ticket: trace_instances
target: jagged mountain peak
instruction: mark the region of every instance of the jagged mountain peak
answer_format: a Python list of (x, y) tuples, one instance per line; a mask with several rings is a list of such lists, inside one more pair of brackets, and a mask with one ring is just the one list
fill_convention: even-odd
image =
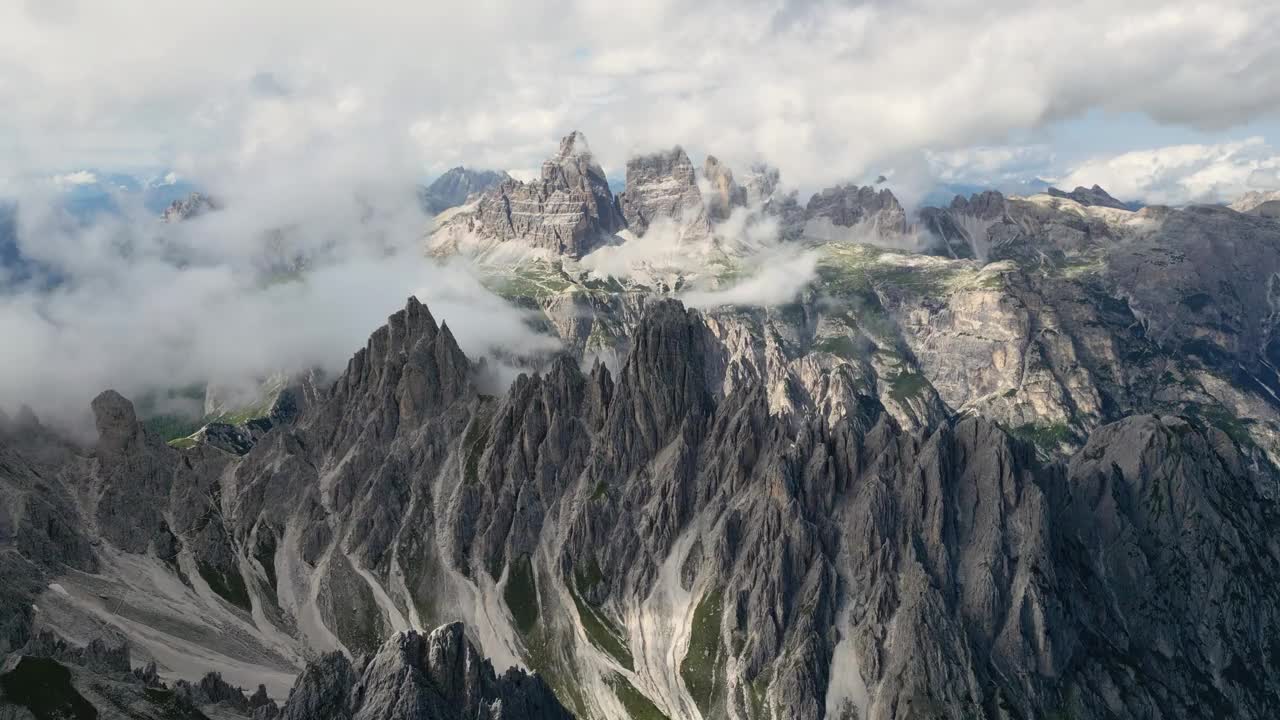
[(577, 130), (573, 130), (562, 138), (559, 146), (558, 157), (564, 159), (591, 155), (591, 150), (585, 134)]
[(1090, 189), (1080, 186), (1069, 192), (1063, 191), (1055, 187), (1050, 187), (1045, 191), (1049, 196), (1071, 199), (1085, 206), (1095, 206), (1108, 207), (1123, 210), (1133, 210), (1131, 206), (1116, 199), (1095, 183)]
[(205, 214), (222, 208), (221, 203), (204, 193), (192, 191), (187, 197), (175, 200), (163, 211), (162, 218), (163, 222), (179, 222), (189, 220)]
[(98, 447), (101, 452), (112, 455), (122, 452), (142, 434), (142, 428), (138, 422), (133, 403), (115, 390), (105, 390), (93, 400), (91, 405), (99, 438)]
[(683, 148), (676, 146), (671, 149), (633, 157), (627, 162), (625, 191), (619, 195), (619, 204), (629, 232), (641, 237), (656, 220), (664, 218), (677, 222), (687, 236), (705, 237), (710, 231), (693, 164)]
[(441, 215), (428, 244), (431, 252), (444, 255), (465, 252), (479, 255), (514, 240), (537, 253), (578, 258), (604, 243), (625, 225), (603, 171), (592, 155), (581, 133), (575, 131), (562, 139), (558, 153), (542, 164), (540, 177), (530, 183), (507, 178), (484, 191), (474, 205)]
[(419, 189), (419, 200), (426, 214), (435, 215), (454, 207), (460, 206), (475, 198), (475, 196), (512, 179), (506, 171), (477, 170), (457, 165), (436, 178), (430, 185)]
[[(907, 219), (905, 210), (890, 189), (871, 186), (861, 186), (851, 183), (827, 188), (812, 196), (805, 207), (806, 221), (805, 232), (807, 236), (836, 240), (849, 237), (856, 237), (864, 230), (872, 236), (892, 236), (904, 234), (907, 229)], [(851, 228), (855, 234), (850, 235)]]

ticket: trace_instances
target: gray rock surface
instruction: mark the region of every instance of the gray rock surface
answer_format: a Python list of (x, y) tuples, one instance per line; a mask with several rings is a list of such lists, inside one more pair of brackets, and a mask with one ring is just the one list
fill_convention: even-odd
[(449, 170), (426, 186), (419, 189), (419, 200), (426, 214), (435, 215), (447, 209), (463, 205), (472, 197), (489, 190), (512, 178), (504, 171), (476, 170), (459, 166)]
[(697, 181), (693, 164), (683, 149), (678, 146), (670, 150), (632, 158), (627, 162), (625, 190), (618, 196), (619, 204), (628, 229), (637, 236), (643, 236), (653, 222), (659, 218), (667, 218), (676, 222), (687, 237), (704, 237), (710, 233), (710, 224)]
[(483, 194), (474, 209), (440, 220), (435, 247), (437, 251), (451, 251), (466, 243), (505, 243), (516, 239), (529, 247), (560, 255), (580, 257), (606, 241), (625, 225), (602, 169), (595, 160), (584, 136), (576, 131), (562, 139), (558, 153), (543, 163), (540, 178), (527, 183), (508, 179)]
[(1274, 190), (1262, 191), (1256, 190), (1254, 191), (1249, 191), (1228, 205), (1230, 208), (1242, 213), (1248, 212), (1256, 208), (1264, 203), (1276, 200), (1280, 200), (1280, 190)]
[(891, 191), (884, 189), (877, 190), (870, 186), (843, 185), (825, 189), (811, 197), (805, 209), (806, 221), (806, 234), (818, 237), (824, 237), (840, 228), (864, 228), (869, 234), (882, 236), (901, 235), (907, 230), (906, 212)]
[[(253, 598), (301, 619), (313, 601), (323, 624), (364, 661), (329, 655), (302, 673), (284, 714), (305, 717), (439, 717), (455, 701), (469, 713), (561, 713), (540, 680), (494, 674), (454, 624), (427, 636), (407, 631), (381, 642), (412, 611), (425, 623), (493, 607), (476, 631), (498, 653), (514, 651), (582, 714), (617, 717), (647, 703), (669, 716), (826, 717), (828, 706), (853, 706), (867, 718), (1025, 716), (1181, 716), (1206, 702), (1244, 717), (1268, 717), (1275, 709), (1265, 642), (1276, 621), (1274, 595), (1259, 590), (1280, 581), (1280, 565), (1264, 539), (1274, 532), (1274, 476), (1250, 464), (1230, 436), (1191, 416), (1138, 416), (1098, 427), (1068, 463), (1043, 463), (1029, 446), (983, 418), (940, 421), (912, 433), (866, 396), (837, 421), (799, 413), (781, 422), (763, 385), (734, 385), (733, 357), (709, 320), (670, 301), (649, 305), (632, 336), (632, 348), (616, 376), (598, 365), (588, 376), (567, 360), (515, 384), (506, 398), (483, 399), (469, 389), (469, 364), (423, 307), (412, 301), (357, 354), (329, 394), (288, 432), (270, 435), (247, 453), (234, 473), (240, 501), (220, 521), (235, 547), (250, 548), (269, 525), (277, 541), (265, 564), (324, 579), (314, 600), (287, 602), (281, 585), (247, 584)], [(105, 448), (145, 453), (119, 400), (108, 395), (99, 402)], [(1219, 550), (1248, 569), (1221, 565)], [(1264, 664), (1243, 674), (1249, 656)], [(1251, 589), (1228, 584), (1247, 575)]]
[(705, 160), (702, 172), (710, 191), (706, 202), (708, 218), (713, 222), (719, 222), (728, 218), (733, 209), (746, 206), (748, 202), (748, 191), (736, 183), (731, 169), (715, 157), (708, 154)]
[(1071, 199), (1085, 206), (1095, 206), (1109, 207), (1124, 210), (1136, 209), (1116, 199), (1096, 184), (1089, 188), (1078, 186), (1068, 193), (1055, 187), (1047, 188), (1046, 193), (1051, 196)]
[(1269, 200), (1259, 204), (1248, 211), (1249, 214), (1275, 219), (1280, 217), (1280, 200)]
[(163, 221), (168, 223), (185, 221), (221, 208), (221, 204), (207, 195), (197, 192), (193, 192), (185, 198), (173, 201), (164, 211), (161, 216)]
[(329, 654), (309, 666), (299, 679), (281, 715), (286, 720), (450, 720), (468, 718), (515, 720), (568, 719), (572, 717), (539, 678), (513, 669), (497, 676), (491, 664), (465, 639), (462, 624), (451, 624), (425, 634), (414, 631), (398, 632), (369, 657), (358, 659), (354, 664), (341, 654)]

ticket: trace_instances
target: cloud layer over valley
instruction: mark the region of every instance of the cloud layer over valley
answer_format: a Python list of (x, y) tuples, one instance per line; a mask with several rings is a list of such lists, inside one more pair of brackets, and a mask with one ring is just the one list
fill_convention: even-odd
[(439, 320), (447, 321), (463, 349), (475, 358), (501, 347), (505, 353), (550, 349), (555, 342), (528, 329), (527, 315), (486, 289), (464, 263), (442, 264), (424, 258), (418, 243), (424, 220), (406, 189), (343, 186), (295, 186), (293, 194), (241, 192), (225, 209), (170, 225), (137, 207), (84, 224), (67, 215), (51, 199), (23, 198), (18, 215), (18, 244), (22, 265), (9, 268), (10, 278), (0, 291), (0, 336), (7, 339), (0, 360), (0, 407), (11, 413), (23, 402), (32, 405), (43, 418), (78, 429), (86, 425), (89, 399), (108, 386), (132, 397), (208, 382), (232, 388), (250, 386), (274, 372), (321, 368), (334, 372), (411, 293), (428, 304)]

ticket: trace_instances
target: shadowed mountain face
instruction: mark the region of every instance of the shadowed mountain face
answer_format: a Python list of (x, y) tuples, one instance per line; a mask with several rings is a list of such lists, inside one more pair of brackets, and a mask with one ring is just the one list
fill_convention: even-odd
[[(287, 717), (384, 718), (491, 717), (679, 717), (1080, 717), (1274, 716), (1280, 706), (1275, 652), (1280, 564), (1276, 549), (1275, 475), (1212, 421), (1188, 414), (1139, 414), (1093, 427), (1076, 452), (1049, 458), (983, 417), (942, 418), (908, 430), (874, 396), (860, 395), (837, 416), (771, 409), (768, 383), (739, 382), (733, 349), (714, 329), (719, 321), (665, 299), (649, 302), (629, 334), (630, 350), (616, 372), (598, 364), (588, 372), (564, 356), (494, 398), (476, 390), (473, 364), (423, 305), (411, 299), (350, 361), (345, 372), (295, 419), (272, 429), (241, 457), (204, 444), (174, 450), (143, 431), (128, 400), (108, 391), (94, 401), (100, 440), (87, 452), (63, 445), (32, 418), (6, 421), (0, 439), (0, 540), (5, 603), (4, 649), (20, 659), (5, 673), (42, 674), (102, 706), (89, 669), (39, 639), (43, 631), (74, 648), (102, 635), (124, 636), (138, 662), (154, 662), (161, 679), (218, 670), (220, 684), (263, 688)], [(242, 712), (251, 699), (209, 688), (192, 703)], [(43, 653), (71, 668), (69, 678), (34, 659)], [(538, 678), (493, 671), (513, 665), (535, 670)], [(456, 622), (427, 636), (405, 630)], [(9, 705), (33, 702), (5, 687)]]
[(448, 209), (465, 204), (470, 197), (488, 190), (511, 178), (506, 172), (483, 170), (475, 170), (456, 166), (434, 180), (430, 185), (419, 189), (419, 199), (424, 211), (431, 216)]

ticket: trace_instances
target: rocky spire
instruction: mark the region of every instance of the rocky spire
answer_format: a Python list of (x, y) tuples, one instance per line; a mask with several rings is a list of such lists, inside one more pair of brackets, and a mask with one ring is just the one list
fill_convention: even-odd
[(448, 219), (436, 232), (444, 237), (460, 234), (498, 242), (519, 241), (534, 248), (579, 258), (606, 241), (625, 225), (602, 169), (595, 160), (582, 133), (574, 131), (562, 139), (557, 154), (543, 163), (539, 179), (528, 183), (507, 179), (485, 193), (474, 210)]
[(352, 357), (345, 372), (336, 382), (325, 411), (333, 423), (330, 430), (352, 442), (367, 430), (385, 440), (393, 439), (401, 423), (418, 424), (431, 410), (437, 410), (475, 392), (470, 380), (470, 364), (447, 326), (439, 326), (427, 308), (411, 295), (403, 309), (390, 316), (387, 323), (372, 334), (365, 347)]
[(726, 219), (735, 207), (745, 206), (747, 202), (747, 191), (738, 185), (730, 168), (709, 154), (704, 161), (703, 175), (709, 186), (709, 194), (707, 200), (707, 212), (710, 220), (714, 222)]
[(97, 448), (99, 454), (109, 457), (120, 455), (142, 441), (142, 429), (137, 420), (133, 404), (114, 390), (106, 390), (98, 395), (91, 404), (99, 437)]
[(692, 163), (684, 150), (677, 146), (670, 150), (632, 158), (627, 162), (626, 189), (619, 195), (619, 202), (629, 230), (637, 235), (643, 235), (655, 220), (664, 217), (677, 221), (688, 234), (705, 237), (710, 228)]

